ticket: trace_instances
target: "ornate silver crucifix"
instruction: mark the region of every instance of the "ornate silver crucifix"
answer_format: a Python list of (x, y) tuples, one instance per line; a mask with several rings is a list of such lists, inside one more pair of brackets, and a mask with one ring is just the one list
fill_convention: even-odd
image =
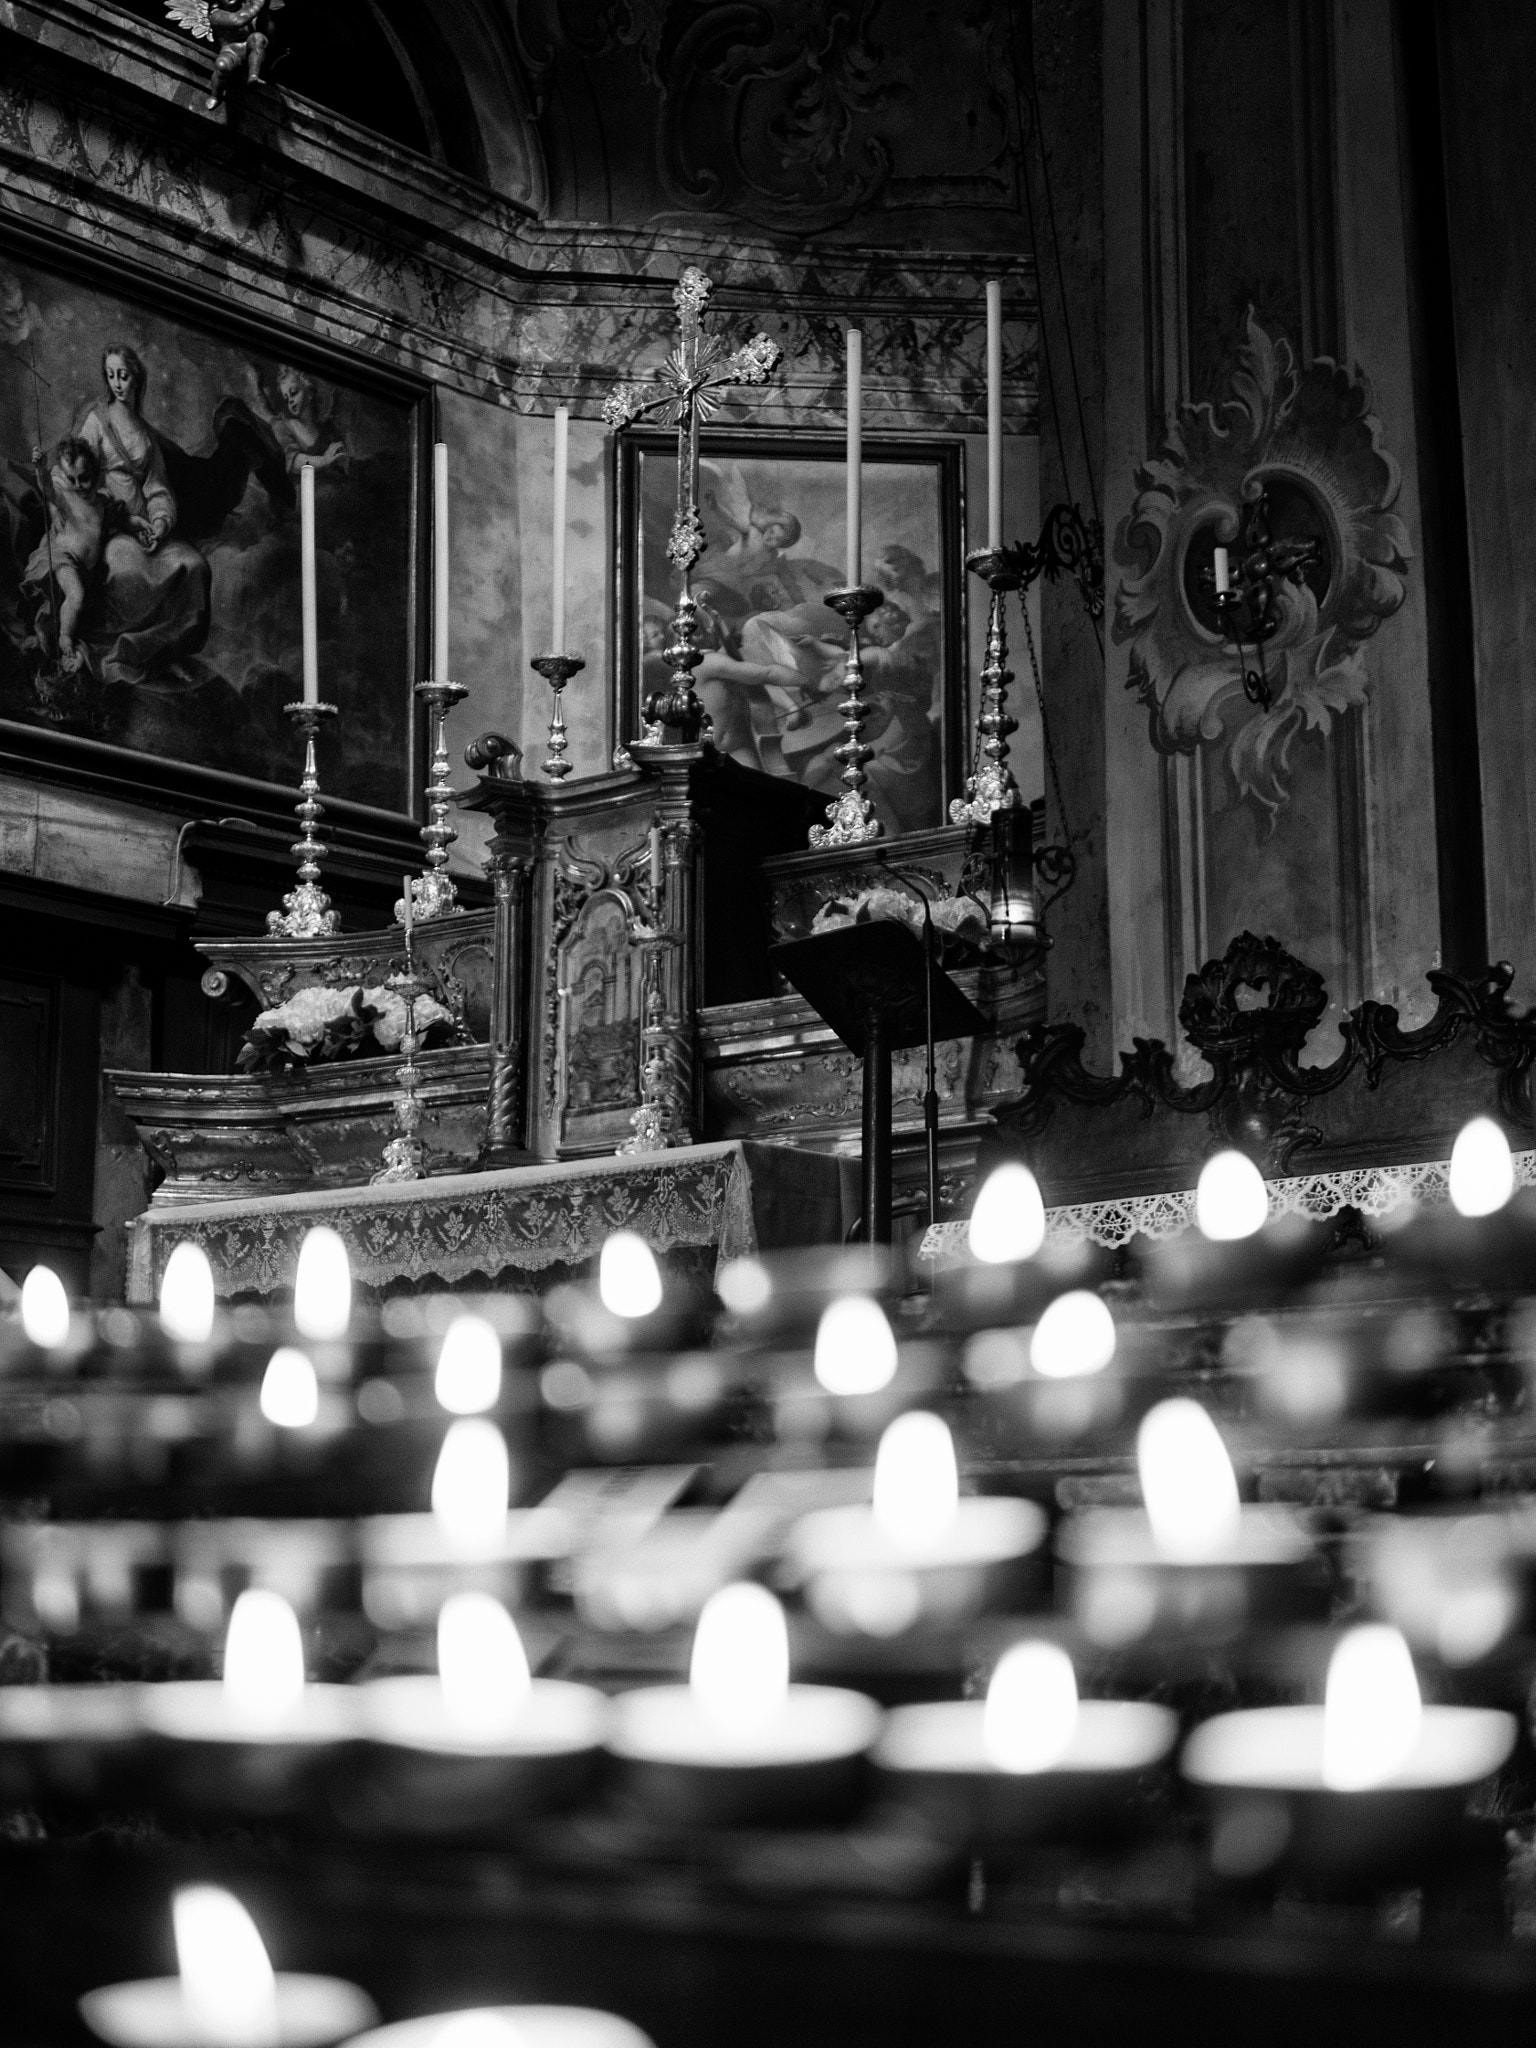
[(619, 386), (604, 403), (602, 418), (612, 427), (623, 427), (651, 414), (678, 428), (677, 507), (666, 553), (681, 575), (681, 589), (664, 657), (670, 670), (670, 688), (650, 695), (642, 706), (646, 721), (667, 727), (675, 734), (674, 744), (697, 744), (705, 712), (693, 686), (692, 672), (704, 658), (694, 642), (697, 625), (695, 601), (691, 592), (691, 573), (707, 545), (698, 507), (699, 427), (718, 410), (727, 387), (763, 383), (780, 360), (780, 347), (762, 332), (729, 354), (722, 339), (703, 330), (701, 317), (712, 291), (711, 281), (699, 268), (688, 266), (672, 294), (680, 315), (680, 337), (655, 377), (661, 388), (633, 383)]

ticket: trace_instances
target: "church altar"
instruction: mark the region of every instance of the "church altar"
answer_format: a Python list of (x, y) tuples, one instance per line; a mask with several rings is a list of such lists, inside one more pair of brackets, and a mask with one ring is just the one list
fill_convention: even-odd
[(726, 1141), (644, 1155), (547, 1164), (337, 1191), (328, 1190), (151, 1209), (131, 1225), (127, 1299), (135, 1304), (153, 1301), (173, 1244), (187, 1238), (203, 1247), (221, 1298), (264, 1296), (290, 1286), (301, 1239), (321, 1223), (335, 1229), (347, 1244), (354, 1280), (366, 1292), (381, 1294), (401, 1281), (459, 1284), (474, 1277), (535, 1294), (595, 1256), (607, 1234), (619, 1229), (635, 1230), (659, 1253), (694, 1247), (713, 1251), (717, 1263), (763, 1248), (837, 1239), (843, 1235), (843, 1162), (828, 1154), (763, 1143)]

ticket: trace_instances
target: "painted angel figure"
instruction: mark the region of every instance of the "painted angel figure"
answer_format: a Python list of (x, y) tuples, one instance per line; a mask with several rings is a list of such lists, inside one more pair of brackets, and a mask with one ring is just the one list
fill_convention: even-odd
[(164, 0), (170, 20), (198, 40), (213, 43), (215, 50), (210, 95), (205, 105), (211, 111), (217, 108), (234, 76), (243, 69), (248, 83), (258, 83), (269, 40), (265, 29), (285, 0), (244, 0), (242, 5), (226, 7), (211, 4), (211, 0)]

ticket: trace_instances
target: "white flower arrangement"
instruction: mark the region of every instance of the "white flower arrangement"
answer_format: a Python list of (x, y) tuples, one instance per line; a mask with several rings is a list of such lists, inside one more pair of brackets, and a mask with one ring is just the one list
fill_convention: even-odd
[[(375, 1049), (387, 1055), (399, 1050), (406, 1030), (406, 1005), (402, 994), (386, 984), (312, 987), (299, 990), (282, 1004), (260, 1012), (247, 1033), (237, 1064), (243, 1070), (277, 1070), (364, 1055)], [(449, 1010), (432, 996), (418, 995), (414, 1007), (418, 1046), (442, 1042), (453, 1034), (455, 1020)]]

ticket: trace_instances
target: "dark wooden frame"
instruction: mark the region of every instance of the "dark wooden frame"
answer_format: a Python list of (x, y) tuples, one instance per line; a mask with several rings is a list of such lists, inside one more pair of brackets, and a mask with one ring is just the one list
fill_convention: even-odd
[[(935, 827), (946, 822), (948, 801), (962, 790), (968, 739), (966, 580), (963, 564), (965, 445), (959, 438), (910, 439), (865, 437), (862, 458), (867, 468), (896, 463), (933, 468), (939, 484), (940, 557), (944, 611), (940, 813), (930, 821)], [(640, 732), (638, 621), (640, 597), (641, 455), (675, 455), (676, 435), (669, 431), (639, 428), (616, 435), (615, 738), (626, 744)], [(846, 446), (840, 435), (802, 435), (791, 430), (707, 428), (701, 433), (700, 454), (756, 461), (818, 461), (841, 466)], [(707, 577), (710, 559), (707, 553), (695, 573), (696, 579)]]
[[(431, 537), (424, 497), (436, 424), (436, 389), (431, 381), (269, 320), (156, 270), (154, 266), (34, 225), (8, 220), (0, 224), (0, 261), (9, 256), (141, 305), (157, 315), (185, 320), (221, 340), (243, 343), (362, 393), (407, 405), (411, 411), (410, 551), (406, 614), (407, 691), (427, 672)], [(292, 823), (299, 764), (296, 742), (293, 784), (269, 782), (0, 717), (0, 770), (175, 810), (209, 813), (235, 811), (257, 822), (288, 826)], [(411, 699), (405, 724), (409, 745), (403, 772), (409, 802), (397, 811), (322, 792), (330, 838), (394, 857), (404, 847), (416, 848), (425, 811), (426, 713)]]

